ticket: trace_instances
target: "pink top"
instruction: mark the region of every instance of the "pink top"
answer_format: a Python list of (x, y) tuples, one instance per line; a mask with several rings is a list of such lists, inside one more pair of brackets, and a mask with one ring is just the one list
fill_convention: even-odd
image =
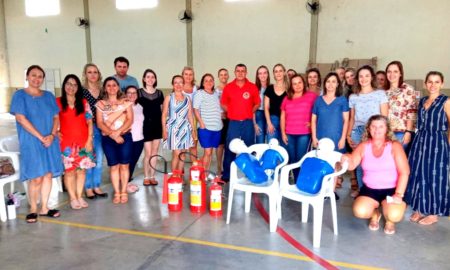
[(396, 168), (396, 164), (392, 152), (392, 142), (387, 142), (383, 152), (380, 157), (374, 157), (372, 150), (372, 143), (369, 141), (365, 146), (364, 155), (361, 164), (363, 171), (363, 183), (368, 187), (372, 189), (388, 189), (395, 188), (397, 184), (398, 177), (398, 173)]
[(311, 133), (311, 122), (312, 110), (314, 103), (318, 96), (312, 92), (306, 92), (300, 97), (289, 100), (286, 96), (281, 105), (281, 110), (285, 112), (285, 120), (286, 126), (285, 128), (286, 134), (295, 135), (305, 135)]

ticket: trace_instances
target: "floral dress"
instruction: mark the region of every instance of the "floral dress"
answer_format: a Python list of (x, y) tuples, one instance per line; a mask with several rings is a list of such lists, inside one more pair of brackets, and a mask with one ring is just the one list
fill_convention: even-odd
[(57, 98), (57, 104), (60, 110), (59, 114), (60, 122), (61, 143), (60, 143), (65, 171), (70, 171), (95, 167), (95, 157), (93, 152), (87, 151), (85, 147), (88, 137), (88, 121), (92, 119), (92, 113), (89, 105), (85, 99), (83, 99), (84, 113), (77, 114), (76, 108), (70, 108), (70, 105), (64, 110), (61, 103), (61, 98)]

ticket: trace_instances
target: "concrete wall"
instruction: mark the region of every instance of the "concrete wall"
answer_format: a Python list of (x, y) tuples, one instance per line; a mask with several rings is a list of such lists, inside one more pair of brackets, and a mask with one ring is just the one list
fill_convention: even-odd
[(203, 73), (212, 71), (214, 76), (220, 67), (225, 67), (232, 71), (237, 63), (241, 62), (247, 64), (249, 71), (248, 76), (251, 80), (255, 80), (255, 71), (258, 66), (264, 64), (271, 70), (274, 65), (278, 63), (284, 64), (286, 68), (293, 68), (299, 71), (303, 71), (308, 61), (309, 50), (310, 16), (305, 9), (302, 1), (283, 0), (279, 1), (266, 0), (235, 2), (226, 2), (222, 0), (193, 0), (192, 8), (195, 17), (193, 27), (194, 65), (197, 71), (197, 80), (199, 81)]
[(450, 35), (448, 34), (450, 1), (436, 0), (366, 0), (362, 1), (352, 0), (321, 0), (322, 8), (319, 18), (318, 62), (331, 62), (335, 60), (341, 60), (345, 57), (354, 58), (370, 58), (374, 56), (378, 56), (378, 68), (384, 70), (387, 64), (393, 60), (401, 60), (405, 69), (405, 77), (411, 79), (424, 79), (426, 73), (430, 70), (438, 70), (443, 72), (445, 76), (450, 77)]
[[(383, 69), (390, 60), (397, 59), (404, 62), (407, 79), (422, 79), (428, 70), (435, 69), (443, 71), (446, 77), (450, 77), (450, 37), (447, 33), (448, 19), (446, 12), (450, 9), (450, 1), (434, 0), (425, 1), (419, 0), (363, 0), (321, 0), (322, 7), (319, 18), (318, 62), (332, 62), (346, 57), (355, 58), (370, 58), (376, 55), (379, 59), (379, 67)], [(305, 0), (267, 0), (232, 2), (221, 0), (192, 0), (193, 20), (193, 58), (198, 83), (204, 72), (216, 73), (217, 69), (223, 66), (232, 70), (237, 62), (245, 62), (249, 68), (249, 77), (253, 80), (256, 67), (262, 63), (270, 67), (279, 62), (303, 72), (308, 60), (310, 28), (310, 16), (305, 9)], [(185, 8), (185, 0), (161, 0), (155, 9), (120, 11), (116, 9), (114, 0), (89, 0), (93, 61), (98, 64), (104, 76), (113, 73), (113, 59), (120, 54), (131, 60), (130, 73), (140, 79), (145, 68), (152, 68), (158, 73), (159, 87), (169, 88), (171, 76), (180, 72), (187, 61), (186, 36), (186, 25), (178, 21), (178, 13)], [(59, 16), (31, 18), (25, 16), (24, 0), (4, 0), (9, 67), (11, 87), (21, 87), (23, 83), (23, 70), (31, 64), (37, 63), (48, 68), (60, 68), (62, 76), (68, 73), (80, 74), (86, 59), (85, 34), (83, 29), (75, 25), (75, 18), (83, 15), (83, 0), (61, 0), (61, 12)]]

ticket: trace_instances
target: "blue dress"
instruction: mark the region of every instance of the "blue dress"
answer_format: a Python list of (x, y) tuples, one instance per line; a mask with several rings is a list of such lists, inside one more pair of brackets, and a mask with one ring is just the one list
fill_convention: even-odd
[(163, 140), (163, 146), (167, 149), (171, 150), (188, 149), (193, 146), (193, 139), (191, 135), (192, 128), (188, 120), (189, 107), (190, 101), (189, 96), (184, 94), (183, 93), (184, 97), (183, 101), (177, 101), (173, 92), (170, 96), (169, 108), (168, 113), (168, 118), (166, 123), (166, 127), (168, 134), (167, 140)]
[(426, 215), (438, 215), (449, 216), (450, 202), (450, 170), (449, 159), (450, 151), (447, 134), (449, 124), (444, 109), (444, 105), (448, 98), (446, 95), (440, 95), (435, 99), (430, 107), (426, 111), (424, 104), (428, 97), (422, 98), (419, 103), (417, 125), (418, 131), (413, 141), (409, 158), (409, 162), (411, 171), (410, 175), (405, 199), (412, 209)]
[(343, 96), (336, 97), (329, 105), (324, 101), (323, 96), (319, 96), (315, 101), (312, 113), (316, 115), (317, 119), (316, 132), (317, 139), (319, 140), (323, 138), (330, 138), (334, 142), (335, 146), (335, 151), (338, 151), (344, 153), (346, 149), (345, 147), (342, 149), (338, 149), (338, 143), (342, 135), (343, 125), (343, 112), (349, 112), (349, 107), (347, 99)]
[[(18, 122), (16, 122), (20, 151), (20, 176), (21, 182), (43, 176), (48, 173), (52, 173), (52, 178), (62, 174), (64, 170), (61, 155), (59, 139), (55, 137), (52, 143), (48, 148), (44, 147), (41, 141), (23, 128)], [(42, 96), (31, 96), (22, 89), (14, 93), (11, 103), (10, 113), (14, 115), (19, 114), (24, 115), (37, 130), (44, 136), (51, 134), (53, 125), (53, 118), (58, 115), (59, 111), (54, 95), (47, 91), (42, 91)]]

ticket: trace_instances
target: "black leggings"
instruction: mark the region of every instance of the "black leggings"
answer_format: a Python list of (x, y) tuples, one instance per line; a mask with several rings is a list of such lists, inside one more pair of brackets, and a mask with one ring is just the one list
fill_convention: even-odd
[(132, 181), (133, 172), (141, 154), (144, 146), (144, 140), (140, 140), (132, 143), (132, 148), (130, 161), (129, 168), (129, 182)]

